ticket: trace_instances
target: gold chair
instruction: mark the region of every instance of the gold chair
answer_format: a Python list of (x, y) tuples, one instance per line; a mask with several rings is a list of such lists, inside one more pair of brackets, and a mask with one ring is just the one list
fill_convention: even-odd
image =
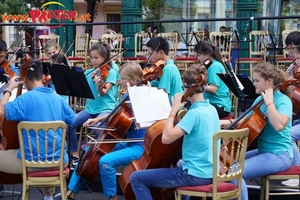
[[(300, 166), (291, 166), (291, 168), (284, 172), (282, 172), (270, 175), (265, 176), (261, 178), (260, 200), (269, 200), (269, 196), (274, 195), (278, 196), (281, 195), (300, 195), (300, 186), (284, 186), (280, 184), (282, 180), (293, 179), (298, 179), (300, 182)], [(278, 180), (281, 180), (279, 184), (278, 185)], [(273, 181), (271, 186), (270, 181)]]
[[(183, 195), (185, 195), (197, 197), (201, 197), (206, 200), (207, 197), (212, 197), (213, 200), (220, 199), (235, 199), (233, 198), (241, 199), (241, 189), (243, 170), (248, 139), (249, 129), (245, 127), (244, 129), (234, 130), (221, 130), (216, 133), (213, 137), (213, 183), (208, 185), (179, 187), (176, 190), (177, 196), (177, 200), (181, 200)], [(219, 151), (224, 156), (222, 160), (229, 162), (230, 160), (230, 165), (229, 169), (226, 174), (222, 174), (218, 173), (219, 164), (224, 163), (220, 161)], [(230, 144), (228, 148), (219, 149), (219, 145), (217, 145), (219, 140), (223, 141), (223, 144), (227, 144), (226, 141)], [(229, 181), (237, 181), (237, 186)], [(232, 150), (229, 154), (227, 151), (229, 148)]]
[(101, 37), (101, 41), (108, 44), (110, 46), (111, 50), (111, 57), (114, 56), (115, 56), (114, 61), (120, 64), (122, 59), (122, 53), (121, 55), (122, 50), (123, 36), (124, 35), (116, 33), (114, 34), (103, 34)]
[[(247, 58), (239, 58), (235, 59), (235, 73), (244, 71), (248, 71), (250, 77), (252, 77), (253, 65), (262, 62), (266, 61), (266, 48), (268, 44), (268, 31), (251, 31), (249, 34), (250, 43), (249, 46), (249, 57)], [(249, 69), (246, 69), (240, 66), (242, 65), (247, 64), (249, 64)]]
[(172, 59), (176, 58), (177, 50), (177, 45), (174, 46), (173, 44), (177, 44), (178, 42), (178, 36), (177, 32), (171, 32), (167, 33), (158, 33), (157, 37), (158, 36), (161, 37), (168, 41), (169, 45), (169, 57)]
[(223, 58), (223, 61), (226, 61), (231, 62), (231, 57), (232, 41), (231, 43), (232, 37), (232, 32), (229, 32), (226, 31), (222, 32), (210, 32), (210, 41), (215, 45), (213, 46), (218, 47)]
[[(62, 194), (62, 199), (65, 200), (67, 199), (66, 177), (67, 178), (69, 174), (69, 168), (64, 168), (63, 160), (65, 151), (66, 123), (59, 121), (37, 122), (22, 121), (17, 125), (22, 160), (23, 174), (23, 187), (22, 200), (29, 199), (29, 192), (31, 186), (44, 186), (42, 187), (60, 186), (60, 190)], [(28, 168), (37, 168), (41, 170), (34, 172), (28, 172)], [(57, 168), (57, 170), (49, 170), (49, 168)], [(59, 158), (53, 155), (57, 155), (57, 152), (59, 152)], [(28, 146), (25, 150), (25, 144)], [(61, 138), (60, 142), (56, 141)], [(47, 156), (47, 160), (45, 160), (45, 156)], [(43, 137), (43, 140), (39, 139)], [(25, 153), (27, 158), (25, 159)], [(30, 156), (30, 161), (28, 158)]]
[(85, 71), (88, 67), (88, 63), (89, 59), (88, 56), (89, 38), (89, 34), (85, 33), (81, 34), (76, 34), (75, 41), (75, 50), (74, 57), (68, 57), (68, 61), (69, 60), (71, 64), (76, 65), (82, 65), (82, 66)]
[(289, 52), (285, 49), (286, 45), (286, 43), (285, 43), (287, 35), (292, 32), (296, 30), (283, 30), (282, 33), (282, 39), (283, 49), (283, 53), (282, 57), (277, 58), (276, 61), (276, 65), (278, 69), (280, 68), (284, 68), (282, 69), (286, 70), (288, 66), (286, 65), (290, 65), (293, 61), (293, 58), (289, 57), (288, 56)]
[(89, 42), (89, 48), (90, 50), (91, 46), (101, 41), (98, 39), (91, 39)]
[(40, 52), (39, 57), (41, 59), (45, 59), (48, 57), (45, 54), (45, 45), (48, 41), (53, 40), (57, 45), (59, 47), (60, 36), (58, 35), (40, 35), (38, 38), (39, 43), (40, 47), (39, 45)]

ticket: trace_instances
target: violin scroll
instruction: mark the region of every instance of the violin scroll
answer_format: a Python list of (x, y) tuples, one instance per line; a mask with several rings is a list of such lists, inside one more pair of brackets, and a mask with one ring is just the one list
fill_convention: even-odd
[(186, 90), (183, 96), (182, 97), (181, 102), (183, 102), (187, 100), (187, 98), (193, 96), (196, 92), (197, 91), (201, 90), (202, 93), (204, 91), (204, 87), (202, 87), (206, 84), (206, 80), (204, 75), (203, 74), (199, 74), (196, 79), (197, 81), (197, 83), (185, 84), (184, 83), (184, 88), (185, 86)]

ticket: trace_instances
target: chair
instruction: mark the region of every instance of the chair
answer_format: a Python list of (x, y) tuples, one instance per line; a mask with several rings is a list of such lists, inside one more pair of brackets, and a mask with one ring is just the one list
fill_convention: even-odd
[(232, 41), (231, 43), (232, 37), (232, 32), (228, 32), (226, 31), (224, 32), (210, 32), (210, 41), (217, 47), (218, 47), (223, 58), (223, 61), (227, 61), (227, 59), (230, 64), (231, 60), (231, 53)]
[(58, 46), (59, 46), (60, 36), (58, 35), (40, 35), (38, 38), (39, 43), (39, 47), (40, 51), (39, 58), (43, 58), (41, 59), (48, 57), (45, 54), (45, 46), (46, 42), (50, 40), (54, 40), (54, 41), (57, 45)]
[[(300, 179), (300, 166), (291, 166), (287, 171), (265, 176), (261, 178), (260, 200), (269, 200), (269, 196), (274, 195), (278, 196), (281, 195), (299, 195), (300, 198), (300, 186), (284, 186), (279, 183), (282, 181), (278, 182), (278, 180), (296, 179)], [(273, 181), (271, 186), (270, 181)], [(275, 181), (273, 180), (277, 180), (277, 182)]]
[[(268, 31), (251, 31), (249, 34), (250, 43), (249, 46), (249, 55), (251, 55), (247, 58), (239, 58), (235, 59), (235, 73), (243, 71), (248, 71), (248, 75), (252, 77), (253, 65), (262, 62), (266, 61), (266, 48), (268, 44)], [(249, 69), (244, 68), (239, 66), (241, 65), (239, 64), (249, 64)]]
[(77, 65), (78, 64), (83, 65), (83, 69), (86, 70), (88, 67), (88, 63), (89, 59), (88, 56), (89, 38), (89, 34), (85, 33), (81, 34), (76, 34), (75, 41), (75, 50), (74, 57), (68, 57), (68, 59), (73, 65)]
[(92, 46), (97, 43), (100, 42), (100, 39), (91, 39), (89, 42), (89, 50), (91, 47)]
[(282, 57), (276, 59), (276, 64), (277, 68), (279, 68), (283, 65), (285, 69), (287, 68), (286, 65), (288, 65), (292, 63), (293, 59), (292, 57), (288, 57), (289, 52), (285, 49), (286, 45), (286, 43), (285, 43), (287, 35), (292, 32), (296, 30), (283, 30), (282, 33), (282, 39), (283, 49), (283, 53)]
[(170, 32), (168, 33), (158, 33), (157, 37), (158, 36), (161, 37), (168, 41), (169, 45), (169, 57), (172, 59), (176, 58), (177, 49), (177, 45), (175, 45), (175, 48), (173, 44), (177, 44), (178, 42), (178, 34), (175, 32)]
[(107, 43), (111, 48), (111, 57), (114, 56), (116, 57), (112, 60), (114, 60), (118, 63), (120, 64), (122, 59), (122, 53), (121, 55), (122, 50), (123, 36), (122, 34), (115, 33), (117, 34), (103, 34), (101, 37), (101, 41)]
[[(241, 189), (243, 170), (248, 139), (249, 129), (245, 127), (244, 129), (234, 130), (221, 130), (216, 133), (213, 137), (213, 183), (208, 185), (196, 186), (192, 186), (178, 187), (176, 190), (177, 196), (177, 200), (181, 200), (183, 195), (198, 197), (202, 197), (202, 199), (206, 199), (208, 197), (212, 197), (213, 200), (220, 199), (235, 199), (233, 198), (241, 199)], [(219, 163), (224, 163), (220, 161), (219, 150), (222, 156), (224, 161), (230, 162), (229, 168), (227, 172), (222, 174), (218, 172)], [(228, 143), (227, 148), (223, 148), (219, 149), (219, 145), (217, 145), (217, 141), (222, 140), (224, 145)], [(233, 181), (237, 179), (237, 186), (229, 181)], [(220, 168), (220, 172), (225, 168)], [(227, 152), (230, 148), (231, 152)]]
[[(59, 121), (37, 122), (22, 121), (17, 125), (22, 160), (23, 174), (23, 187), (22, 200), (29, 199), (30, 186), (42, 186), (47, 187), (56, 186), (60, 186), (60, 190), (63, 195), (61, 199), (66, 200), (67, 198), (66, 178), (67, 178), (69, 174), (69, 168), (64, 168), (63, 158), (65, 151), (66, 123)], [(42, 171), (28, 172), (28, 168), (33, 168), (46, 169)], [(60, 158), (54, 157), (55, 152), (57, 155), (57, 152), (60, 152)], [(29, 145), (25, 150), (24, 143)], [(57, 168), (57, 170), (49, 170), (49, 168)], [(56, 139), (61, 139), (61, 142), (58, 143)], [(45, 160), (44, 156), (48, 156), (47, 160)], [(26, 153), (27, 159), (24, 158)], [(40, 138), (44, 138), (44, 140), (40, 140)], [(27, 158), (30, 157), (30, 160)], [(54, 140), (48, 139), (50, 138)]]

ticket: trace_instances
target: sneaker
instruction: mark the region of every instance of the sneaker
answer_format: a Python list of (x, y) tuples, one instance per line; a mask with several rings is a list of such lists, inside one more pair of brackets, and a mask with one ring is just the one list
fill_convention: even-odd
[(286, 181), (282, 181), (281, 184), (287, 186), (299, 186), (299, 179), (290, 179)]
[(79, 158), (77, 157), (72, 155), (71, 159), (72, 165), (77, 166), (79, 162)]
[[(61, 193), (59, 193), (53, 196), (53, 200), (61, 200), (62, 198), (61, 197)], [(68, 196), (68, 200), (75, 200), (75, 197), (74, 199)]]

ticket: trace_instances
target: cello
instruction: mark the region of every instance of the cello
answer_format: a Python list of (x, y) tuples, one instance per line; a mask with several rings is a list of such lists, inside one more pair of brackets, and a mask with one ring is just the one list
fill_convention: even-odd
[[(80, 160), (76, 173), (79, 176), (89, 182), (93, 182), (99, 175), (99, 159), (107, 153), (111, 152), (114, 148), (116, 143), (104, 143), (105, 140), (119, 140), (123, 138), (132, 124), (133, 123), (131, 109), (126, 102), (129, 99), (127, 94), (121, 101), (111, 113), (100, 123), (99, 127), (101, 127), (106, 123), (106, 127), (114, 127), (114, 130), (104, 130), (102, 134), (98, 136), (97, 140), (97, 144), (92, 144), (87, 152), (83, 156)], [(151, 80), (157, 79), (161, 74), (163, 65), (164, 67), (164, 62), (159, 61), (151, 68), (146, 71), (143, 71), (143, 79), (137, 85), (144, 84)]]
[[(141, 170), (157, 168), (169, 168), (176, 165), (177, 161), (181, 158), (182, 136), (170, 144), (162, 144), (162, 134), (166, 121), (167, 120), (160, 120), (152, 124), (148, 129), (147, 129), (143, 144), (144, 148), (144, 152), (140, 158), (130, 163), (123, 171), (119, 179), (119, 185), (123, 192), (125, 199), (130, 200), (134, 200), (136, 199), (131, 187), (130, 180), (130, 175), (137, 170)], [(186, 101), (188, 97), (191, 97), (198, 90), (204, 91), (203, 85), (207, 82), (202, 74), (197, 77), (198, 83), (185, 85), (186, 90), (184, 95), (182, 97), (181, 102)], [(165, 200), (169, 199), (174, 193), (174, 188), (151, 188), (151, 194), (153, 199), (158, 200)]]
[[(8, 121), (4, 118), (2, 121), (0, 130), (2, 137), (2, 141), (0, 146), (0, 150), (17, 149), (19, 148), (19, 144), (17, 126), (19, 122), (17, 121)], [(0, 172), (0, 183), (5, 184), (15, 184), (22, 183), (22, 175), (20, 174), (10, 174), (2, 172)], [(27, 71), (30, 66), (30, 59), (26, 58), (23, 58), (23, 66), (20, 72), (20, 80), (23, 80), (27, 73)], [(16, 96), (17, 96), (21, 95), (22, 91), (23, 84), (19, 84), (17, 89), (17, 93)]]

